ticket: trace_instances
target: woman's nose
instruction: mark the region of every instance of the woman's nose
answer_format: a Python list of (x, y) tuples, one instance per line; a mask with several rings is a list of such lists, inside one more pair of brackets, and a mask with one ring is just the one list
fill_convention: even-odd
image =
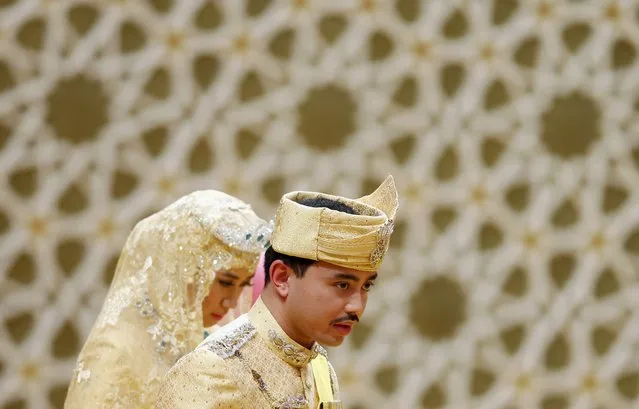
[(225, 298), (222, 301), (222, 307), (226, 309), (230, 309), (235, 307), (237, 304), (237, 297), (231, 296), (233, 297)]

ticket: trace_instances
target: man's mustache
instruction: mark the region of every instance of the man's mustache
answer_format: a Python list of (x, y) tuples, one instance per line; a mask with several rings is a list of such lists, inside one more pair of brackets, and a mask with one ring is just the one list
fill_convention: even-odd
[(348, 321), (359, 322), (359, 319), (357, 315), (353, 313), (350, 313), (345, 316), (337, 319), (332, 322), (333, 325), (339, 323)]

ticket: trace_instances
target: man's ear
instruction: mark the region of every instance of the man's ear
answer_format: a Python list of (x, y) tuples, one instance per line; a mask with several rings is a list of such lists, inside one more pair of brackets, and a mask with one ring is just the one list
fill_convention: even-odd
[(280, 260), (274, 260), (271, 265), (269, 272), (272, 284), (275, 290), (281, 297), (286, 298), (288, 294), (289, 288), (289, 281), (293, 274), (292, 269), (285, 264)]

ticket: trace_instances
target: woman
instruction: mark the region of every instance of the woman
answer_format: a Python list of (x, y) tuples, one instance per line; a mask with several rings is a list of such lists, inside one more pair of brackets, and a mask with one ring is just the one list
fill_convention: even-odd
[[(252, 290), (250, 303), (248, 300), (249, 296), (246, 291), (242, 292), (240, 297), (236, 306), (225, 315), (223, 319), (215, 323), (213, 327), (205, 329), (204, 336), (206, 337), (212, 333), (216, 329), (228, 323), (236, 318), (240, 315), (248, 311), (260, 296), (265, 284), (264, 261), (264, 252), (262, 252), (259, 257), (260, 257), (253, 276), (251, 286)], [(212, 289), (211, 293), (216, 293)], [(209, 327), (206, 323), (205, 326)]]
[(153, 408), (160, 379), (176, 361), (202, 341), (205, 328), (220, 322), (223, 316), (227, 322), (251, 306), (251, 279), (260, 255), (270, 236), (271, 226), (256, 215), (246, 203), (224, 193), (208, 190), (189, 194), (157, 213), (139, 222), (129, 236), (119, 259), (115, 275), (103, 307), (81, 352), (65, 403), (65, 409), (127, 408), (132, 409)]

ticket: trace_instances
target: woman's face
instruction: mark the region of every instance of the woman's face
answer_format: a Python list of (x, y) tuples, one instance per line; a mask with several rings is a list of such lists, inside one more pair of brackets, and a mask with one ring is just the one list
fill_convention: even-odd
[(209, 294), (204, 299), (202, 303), (203, 321), (204, 327), (209, 327), (221, 320), (228, 311), (236, 306), (237, 302), (242, 290), (251, 285), (254, 272), (243, 269), (232, 269), (217, 272), (215, 280), (211, 284)]

